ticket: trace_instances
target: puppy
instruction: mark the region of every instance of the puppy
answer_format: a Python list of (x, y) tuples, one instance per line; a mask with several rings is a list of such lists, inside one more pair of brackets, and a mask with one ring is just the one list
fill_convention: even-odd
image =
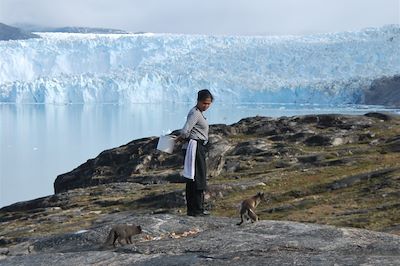
[(240, 225), (244, 222), (243, 217), (245, 214), (247, 217), (247, 221), (250, 217), (252, 221), (252, 223), (259, 220), (259, 219), (255, 212), (255, 208), (257, 207), (260, 202), (264, 200), (264, 193), (258, 192), (257, 194), (249, 198), (244, 200), (241, 204), (240, 212), (241, 222), (236, 225)]
[(140, 225), (139, 226), (127, 224), (119, 224), (114, 226), (113, 227), (110, 231), (108, 236), (104, 244), (106, 246), (112, 244), (115, 248), (115, 241), (116, 243), (117, 239), (119, 244), (123, 245), (122, 240), (125, 240), (126, 244), (132, 244), (132, 236), (139, 234), (143, 231)]

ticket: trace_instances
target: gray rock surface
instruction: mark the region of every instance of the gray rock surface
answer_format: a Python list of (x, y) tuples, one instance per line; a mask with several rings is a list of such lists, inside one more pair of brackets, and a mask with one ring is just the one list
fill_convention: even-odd
[[(7, 252), (2, 250), (3, 260), (0, 256), (0, 265), (86, 265), (90, 264), (103, 265), (259, 265), (362, 265), (397, 265), (400, 261), (400, 236), (363, 230), (283, 221), (261, 221), (254, 223), (245, 223), (241, 226), (236, 226), (237, 219), (209, 217), (191, 217), (167, 214), (151, 215), (136, 215), (127, 212), (103, 216), (91, 227), (83, 231), (37, 239), (29, 239), (18, 248), (10, 247)], [(136, 236), (133, 244), (107, 248), (102, 245), (110, 228), (114, 223), (134, 223), (142, 226), (144, 230), (143, 234)]]

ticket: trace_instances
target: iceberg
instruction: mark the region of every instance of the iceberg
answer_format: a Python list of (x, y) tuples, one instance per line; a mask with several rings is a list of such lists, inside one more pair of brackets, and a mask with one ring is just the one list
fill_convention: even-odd
[(359, 31), (299, 36), (221, 36), (166, 34), (87, 34), (65, 33), (37, 33), (43, 38), (0, 42), (0, 102), (15, 103), (53, 103), (58, 104), (81, 103), (133, 103), (186, 102), (192, 101), (196, 92), (200, 89), (207, 88), (213, 92), (217, 101), (229, 103), (299, 103), (322, 104), (353, 104), (362, 103), (364, 92), (374, 79), (386, 76), (392, 76), (400, 73), (400, 25), (388, 25), (380, 28), (370, 28)]

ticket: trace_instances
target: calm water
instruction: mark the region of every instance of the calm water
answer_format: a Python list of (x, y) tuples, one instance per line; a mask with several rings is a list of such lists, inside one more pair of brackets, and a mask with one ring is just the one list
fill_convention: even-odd
[[(52, 194), (53, 190), (53, 183), (57, 175), (70, 171), (83, 163), (88, 159), (96, 156), (103, 150), (119, 146), (127, 143), (134, 139), (151, 136), (157, 136), (182, 127), (185, 121), (186, 114), (193, 104), (163, 104), (107, 105), (24, 105), (0, 104), (0, 207), (19, 201), (28, 200)], [(223, 105), (216, 103), (205, 113), (210, 124), (220, 123), (231, 124), (245, 117), (259, 115), (272, 117), (324, 113), (363, 114), (370, 111), (380, 111), (380, 108), (364, 106), (350, 107), (333, 107), (259, 104)], [(400, 110), (390, 110), (396, 112)]]

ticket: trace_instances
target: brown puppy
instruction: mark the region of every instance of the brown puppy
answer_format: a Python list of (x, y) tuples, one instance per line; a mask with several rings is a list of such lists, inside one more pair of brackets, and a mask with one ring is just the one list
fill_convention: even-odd
[(143, 231), (140, 225), (139, 226), (126, 224), (119, 224), (114, 226), (113, 226), (106, 240), (104, 245), (110, 245), (112, 244), (115, 248), (115, 243), (117, 239), (119, 244), (123, 245), (122, 241), (120, 240), (124, 239), (127, 245), (128, 244), (132, 244), (132, 242), (131, 237), (134, 235), (139, 234)]
[(259, 220), (258, 217), (255, 212), (255, 209), (262, 200), (264, 200), (264, 193), (258, 192), (257, 194), (245, 200), (241, 203), (241, 207), (240, 212), (241, 222), (236, 225), (240, 225), (244, 222), (243, 217), (246, 213), (247, 211), (247, 221), (249, 218), (250, 217), (252, 221), (252, 223)]

